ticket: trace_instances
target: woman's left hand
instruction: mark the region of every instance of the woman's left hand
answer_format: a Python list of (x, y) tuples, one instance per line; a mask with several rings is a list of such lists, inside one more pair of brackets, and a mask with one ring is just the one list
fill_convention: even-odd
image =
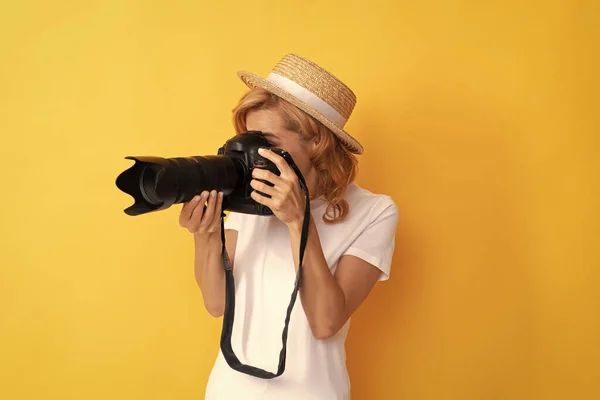
[[(289, 227), (303, 222), (306, 200), (305, 195), (301, 190), (298, 177), (295, 172), (281, 156), (269, 150), (260, 148), (259, 154), (263, 157), (273, 162), (280, 171), (279, 176), (265, 169), (255, 168), (252, 174), (253, 178), (250, 183), (253, 190), (250, 196), (257, 202), (270, 208), (278, 219), (285, 223)], [(272, 187), (263, 182), (258, 181), (258, 179), (265, 180), (275, 185)], [(259, 191), (271, 196), (271, 198), (266, 197), (256, 192)]]

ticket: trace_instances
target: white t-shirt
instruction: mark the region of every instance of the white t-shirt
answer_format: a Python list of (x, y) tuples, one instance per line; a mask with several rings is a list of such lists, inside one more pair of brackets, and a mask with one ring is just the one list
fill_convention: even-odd
[[(233, 270), (236, 288), (236, 302), (232, 341), (232, 347), (240, 362), (260, 368), (273, 373), (277, 371), (285, 318), (296, 276), (290, 237), (287, 227), (274, 216), (264, 216), (230, 213), (225, 225), (226, 229), (238, 230), (238, 236)], [(298, 294), (289, 325), (287, 348), (286, 369), (282, 375), (273, 379), (262, 379), (239, 372), (229, 367), (220, 350), (210, 375), (205, 400), (243, 400), (250, 399), (271, 400), (350, 400), (350, 384), (346, 367), (345, 342), (349, 326), (349, 321), (334, 336), (324, 340), (316, 339), (312, 334)], [(347, 190), (346, 199), (349, 203), (349, 215), (343, 223), (327, 224), (321, 219), (326, 210), (326, 201), (322, 198), (311, 201), (311, 211), (330, 270), (334, 274), (342, 255), (352, 255), (364, 259), (381, 270), (380, 281), (389, 279), (398, 214), (396, 206), (391, 197), (373, 193), (353, 183)]]

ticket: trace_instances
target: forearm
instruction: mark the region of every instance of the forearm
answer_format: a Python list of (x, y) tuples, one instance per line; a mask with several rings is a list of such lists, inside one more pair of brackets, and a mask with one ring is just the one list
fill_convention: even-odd
[(221, 239), (219, 233), (204, 233), (202, 234), (194, 234), (195, 256), (194, 265), (196, 280), (202, 292), (205, 306), (207, 310), (212, 316), (216, 317), (223, 316), (225, 300), (225, 274), (223, 268), (221, 252)]
[[(345, 299), (343, 291), (336, 282), (334, 277), (329, 268), (322, 249), (317, 230), (311, 215), (309, 227), (308, 237), (303, 260), (303, 267), (302, 284), (299, 292), (301, 301), (314, 336), (323, 339), (335, 334), (340, 329), (340, 321), (344, 320), (343, 315), (345, 311)], [(296, 225), (289, 227), (296, 271), (299, 265), (299, 255), (302, 227), (302, 220)]]

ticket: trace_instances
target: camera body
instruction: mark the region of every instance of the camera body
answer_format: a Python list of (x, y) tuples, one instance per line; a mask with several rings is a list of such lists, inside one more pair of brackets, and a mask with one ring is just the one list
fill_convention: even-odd
[[(273, 215), (272, 210), (254, 200), (250, 194), (254, 190), (250, 185), (253, 170), (257, 168), (266, 169), (280, 176), (280, 171), (273, 162), (261, 156), (257, 151), (261, 148), (267, 148), (279, 155), (295, 170), (297, 169), (290, 154), (284, 150), (272, 147), (260, 131), (249, 131), (230, 138), (218, 150), (216, 155), (166, 158), (152, 156), (124, 157), (135, 161), (134, 165), (120, 174), (116, 181), (117, 187), (134, 198), (135, 203), (123, 211), (127, 214), (133, 216), (168, 208), (174, 204), (187, 202), (204, 191), (214, 190), (224, 192), (222, 210), (257, 215)], [(265, 193), (259, 193), (268, 197)]]
[[(255, 168), (260, 168), (270, 171), (276, 175), (280, 175), (280, 171), (273, 162), (261, 156), (257, 151), (261, 148), (266, 148), (282, 157), (292, 168), (295, 164), (290, 154), (284, 150), (275, 147), (271, 147), (260, 131), (248, 131), (229, 140), (219, 149), (217, 154), (231, 158), (238, 166), (237, 170), (238, 174), (237, 182), (233, 190), (228, 194), (224, 193), (223, 204), (223, 210), (249, 214), (262, 215), (273, 215), (272, 211), (267, 207), (255, 201), (250, 195), (254, 189), (250, 186), (250, 182), (253, 178), (252, 173)], [(258, 191), (259, 194), (269, 197), (268, 195)], [(269, 182), (260, 180), (269, 185), (273, 185)]]

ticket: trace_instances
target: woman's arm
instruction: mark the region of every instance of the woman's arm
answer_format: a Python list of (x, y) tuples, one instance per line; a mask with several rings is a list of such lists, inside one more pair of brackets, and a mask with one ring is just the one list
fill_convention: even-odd
[[(194, 233), (195, 255), (194, 266), (196, 281), (201, 290), (205, 306), (208, 312), (215, 317), (219, 317), (224, 314), (225, 298), (225, 276), (221, 254), (222, 246), (220, 232), (218, 233)], [(226, 242), (226, 247), (233, 268), (238, 232), (234, 230), (225, 230)]]
[[(317, 339), (326, 339), (336, 334), (368, 295), (380, 276), (381, 271), (374, 266), (355, 256), (344, 256), (340, 259), (335, 276), (331, 273), (322, 250), (318, 233), (311, 215), (307, 242), (303, 260), (303, 269), (302, 284), (299, 292), (303, 307), (313, 334)], [(297, 271), (299, 264), (299, 251), (303, 221), (299, 220), (295, 223), (288, 225), (296, 270)]]
[[(179, 217), (180, 226), (185, 228), (194, 235), (194, 270), (197, 283), (201, 290), (206, 309), (213, 317), (219, 317), (223, 315), (225, 302), (225, 275), (222, 261), (221, 222), (223, 193), (205, 192), (184, 204)], [(233, 268), (238, 232), (234, 230), (226, 230), (225, 235), (227, 251)]]
[[(312, 331), (315, 338), (324, 339), (336, 334), (366, 297), (382, 272), (378, 268), (355, 256), (347, 255), (340, 259), (335, 276), (331, 273), (323, 253), (317, 229), (311, 215), (307, 243), (304, 254), (302, 284), (300, 291), (300, 297)], [(296, 268), (298, 268), (300, 242), (306, 202), (305, 195), (300, 189), (298, 177), (283, 158), (274, 152), (260, 150), (259, 154), (275, 163), (281, 174), (278, 176), (267, 170), (253, 169), (253, 179), (250, 184), (254, 190), (250, 196), (258, 202), (270, 208), (278, 219), (285, 223), (289, 230)], [(266, 185), (262, 180), (270, 181), (274, 186)], [(272, 198), (258, 194), (257, 190), (267, 194)]]

